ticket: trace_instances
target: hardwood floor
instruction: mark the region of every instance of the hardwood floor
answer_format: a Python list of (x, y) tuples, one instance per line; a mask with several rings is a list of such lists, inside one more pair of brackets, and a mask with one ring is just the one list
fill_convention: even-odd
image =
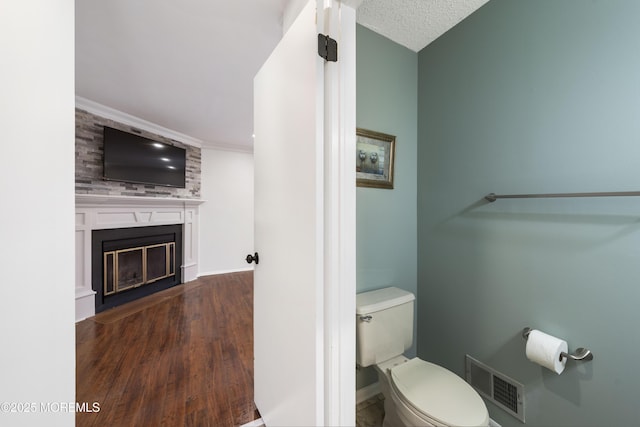
[(253, 399), (253, 272), (245, 272), (204, 277), (104, 312), (78, 323), (76, 327), (76, 402), (99, 403), (100, 411), (91, 413), (76, 413), (76, 426), (237, 426), (259, 418)]

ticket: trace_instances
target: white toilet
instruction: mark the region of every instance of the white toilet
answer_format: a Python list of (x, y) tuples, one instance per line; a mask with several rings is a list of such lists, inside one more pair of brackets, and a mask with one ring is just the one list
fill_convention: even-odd
[(393, 287), (358, 294), (356, 306), (357, 340), (356, 358), (357, 364), (363, 367), (374, 365), (378, 373), (378, 378), (385, 400), (384, 406), (385, 412), (383, 427), (426, 426), (489, 426), (489, 415), (484, 402), (474, 389), (457, 375), (444, 368), (417, 358), (409, 359), (402, 355), (411, 346), (413, 338), (413, 317), (415, 297), (412, 293)]

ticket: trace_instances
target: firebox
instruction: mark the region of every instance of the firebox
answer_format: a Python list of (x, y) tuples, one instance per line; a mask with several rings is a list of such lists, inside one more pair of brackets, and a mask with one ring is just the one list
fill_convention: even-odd
[(178, 266), (182, 263), (182, 225), (141, 227), (99, 230), (93, 230), (92, 235), (92, 287), (96, 292), (95, 305), (96, 313), (180, 284), (180, 274)]

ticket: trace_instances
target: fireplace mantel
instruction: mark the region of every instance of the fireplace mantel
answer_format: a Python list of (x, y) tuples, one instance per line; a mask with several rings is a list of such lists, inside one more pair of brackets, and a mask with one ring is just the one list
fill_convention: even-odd
[(197, 279), (198, 267), (199, 205), (206, 201), (199, 199), (165, 198), (84, 194), (76, 194), (76, 236), (76, 321), (95, 315), (95, 294), (91, 285), (91, 239), (93, 230), (164, 225), (183, 224), (183, 258), (180, 263), (182, 283)]
[(131, 196), (107, 195), (83, 194), (76, 194), (76, 208), (81, 207), (91, 207), (108, 206), (113, 207), (128, 206), (145, 207), (162, 206), (167, 207), (171, 206), (176, 207), (189, 207), (198, 206), (206, 201), (199, 199), (171, 198)]

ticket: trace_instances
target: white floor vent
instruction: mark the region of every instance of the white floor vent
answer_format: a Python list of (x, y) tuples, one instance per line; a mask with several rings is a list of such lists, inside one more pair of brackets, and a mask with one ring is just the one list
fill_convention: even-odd
[(510, 414), (524, 423), (525, 422), (524, 403), (524, 386), (520, 383), (504, 375), (485, 365), (468, 355), (466, 355), (466, 381), (471, 385), (483, 396)]

